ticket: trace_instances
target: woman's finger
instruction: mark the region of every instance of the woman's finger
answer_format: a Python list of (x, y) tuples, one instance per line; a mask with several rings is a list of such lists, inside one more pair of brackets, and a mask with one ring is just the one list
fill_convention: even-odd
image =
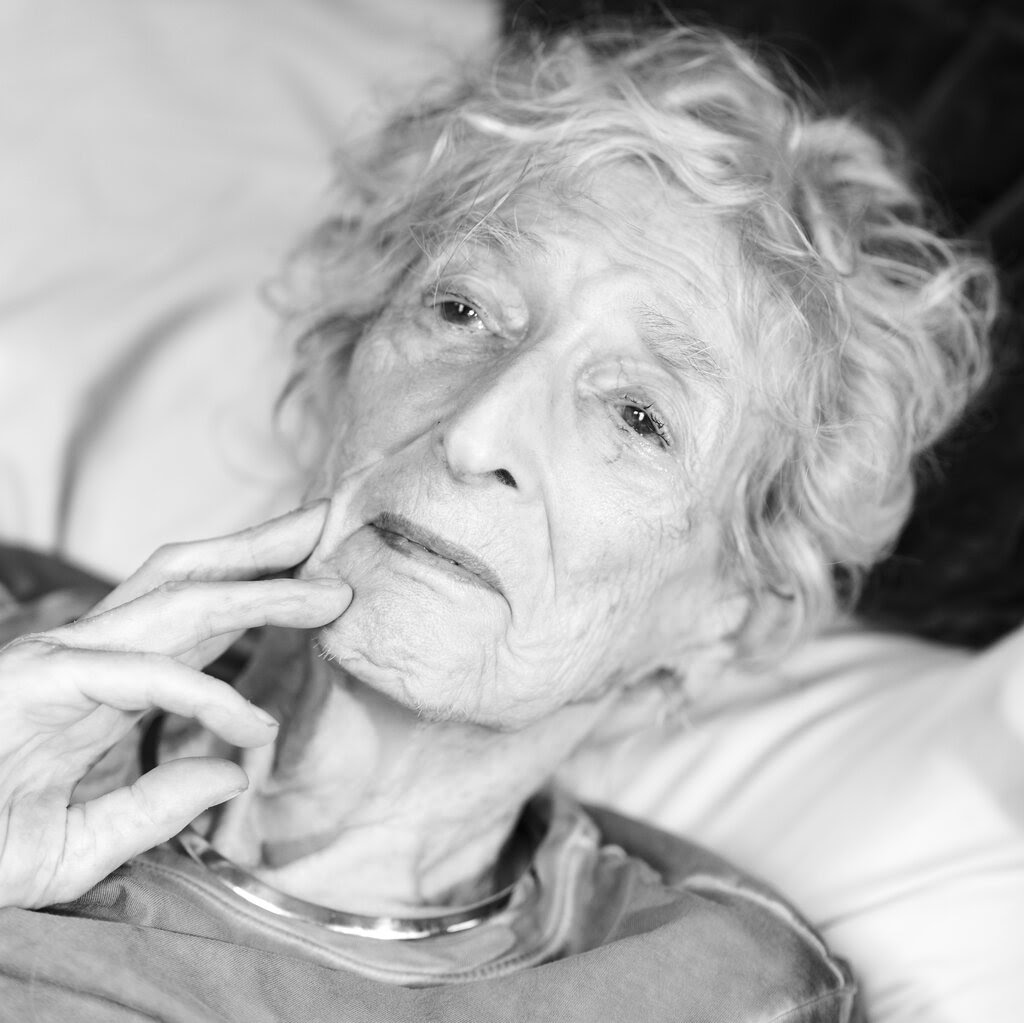
[(211, 758), (185, 758), (160, 765), (132, 784), (86, 803), (68, 807), (66, 850), (60, 891), (53, 893), (55, 902), (76, 897), (132, 857), (169, 839), (208, 808), (244, 791), (248, 784), (246, 773), (234, 763)]
[(336, 484), (332, 498), (316, 500), (286, 514), (236, 533), (210, 539), (168, 545), (159, 549), (138, 571), (95, 607), (93, 614), (99, 614), (130, 601), (167, 581), (180, 580), (229, 580), (252, 579), (292, 569), (308, 558), (318, 543), (329, 515), (345, 522), (347, 531), (353, 531), (363, 524), (356, 506), (360, 484), (373, 470), (379, 459), (375, 458), (348, 471)]
[(123, 606), (48, 632), (46, 636), (57, 643), (94, 649), (149, 651), (183, 659), (184, 663), (195, 663), (189, 655), (211, 638), (265, 625), (307, 629), (320, 627), (338, 618), (348, 608), (352, 595), (350, 587), (335, 580), (272, 579), (247, 582), (216, 582), (166, 583)]
[(192, 542), (168, 544), (160, 548), (131, 576), (93, 609), (92, 617), (129, 602), (167, 581), (178, 580), (233, 580), (252, 579), (290, 569), (306, 559), (319, 540), (327, 514), (328, 501), (319, 500), (237, 533)]
[[(159, 709), (196, 720), (230, 744), (245, 747), (259, 746), (272, 740), (276, 733), (276, 722), (264, 711), (250, 703), (228, 684), (164, 656), (153, 654), (53, 647), (47, 651), (41, 664), (54, 684), (53, 691), (46, 696), (52, 701), (73, 705), (81, 698), (131, 714)], [(39, 700), (38, 688), (25, 698)]]

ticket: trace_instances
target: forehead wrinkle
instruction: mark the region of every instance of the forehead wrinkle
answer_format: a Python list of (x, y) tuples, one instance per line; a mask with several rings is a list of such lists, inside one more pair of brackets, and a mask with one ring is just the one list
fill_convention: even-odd
[(722, 364), (709, 344), (697, 336), (687, 323), (672, 319), (653, 307), (645, 304), (639, 307), (638, 314), (641, 330), (641, 340), (647, 350), (656, 358), (671, 369), (710, 382), (721, 381), (724, 375)]
[(521, 227), (514, 209), (511, 218), (493, 216), (477, 223), (470, 231), (454, 232), (439, 241), (426, 263), (425, 274), (439, 279), (452, 269), (459, 270), (481, 258), (488, 258), (512, 266), (538, 254), (544, 255), (549, 248), (541, 234)]

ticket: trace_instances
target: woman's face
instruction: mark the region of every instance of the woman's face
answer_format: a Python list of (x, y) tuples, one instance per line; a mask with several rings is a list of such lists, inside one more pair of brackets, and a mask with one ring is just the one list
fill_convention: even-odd
[(344, 578), (355, 590), (351, 608), (318, 636), (323, 653), (372, 686), (433, 719), (467, 719), (501, 729), (521, 727), (570, 702), (587, 701), (685, 657), (686, 649), (713, 639), (720, 594), (713, 495), (733, 431), (737, 343), (726, 294), (736, 261), (727, 238), (711, 222), (670, 210), (646, 177), (608, 173), (584, 213), (570, 214), (536, 197), (502, 213), (514, 230), (508, 247), (464, 241), (410, 277), (357, 347), (337, 404), (339, 425), (326, 463), (324, 490), (337, 495), (322, 539), (303, 574)]

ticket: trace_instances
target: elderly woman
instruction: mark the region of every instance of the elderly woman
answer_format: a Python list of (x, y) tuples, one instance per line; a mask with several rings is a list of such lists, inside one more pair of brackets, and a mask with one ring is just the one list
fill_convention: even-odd
[[(601, 810), (583, 809), (549, 782), (560, 765), (610, 722), (633, 721), (712, 688), (724, 667), (767, 659), (827, 621), (899, 530), (912, 498), (912, 461), (956, 416), (983, 376), (992, 297), (988, 266), (929, 231), (906, 178), (882, 144), (851, 122), (817, 115), (740, 47), (717, 35), (680, 29), (647, 37), (598, 33), (511, 52), (427, 97), (345, 167), (338, 213), (296, 253), (282, 289), (299, 337), (295, 386), (313, 430), (309, 505), (240, 535), (163, 549), (81, 621), (21, 637), (0, 652), (3, 711), (0, 847), (4, 999), (35, 1018), (195, 1018), (851, 1020), (857, 1012), (851, 976), (779, 897), (697, 847)], [(244, 629), (269, 625), (233, 688), (200, 672)]]

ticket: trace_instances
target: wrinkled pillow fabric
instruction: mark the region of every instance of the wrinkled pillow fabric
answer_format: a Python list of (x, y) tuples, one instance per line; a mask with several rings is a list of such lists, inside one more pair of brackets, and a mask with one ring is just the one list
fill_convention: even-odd
[(497, 4), (484, 0), (107, 0), (4, 0), (0, 5), (0, 261), (0, 538), (55, 549), (115, 579), (129, 573), (161, 543), (233, 530), (295, 504), (299, 489), (290, 448), (278, 438), (270, 413), (287, 376), (290, 354), (260, 293), (302, 230), (313, 223), (328, 186), (331, 154), (458, 55), (476, 51), (497, 34)]
[(906, 637), (868, 632), (854, 625), (814, 641), (790, 659), (775, 678), (759, 680), (766, 695), (690, 723), (653, 729), (578, 758), (564, 778), (586, 799), (609, 802), (630, 814), (697, 839), (786, 891), (823, 932), (832, 947), (854, 965), (865, 990), (869, 1018), (879, 1023), (1013, 1023), (1020, 1018), (1020, 971), (1024, 961), (1024, 716), (1024, 628), (979, 656)]

